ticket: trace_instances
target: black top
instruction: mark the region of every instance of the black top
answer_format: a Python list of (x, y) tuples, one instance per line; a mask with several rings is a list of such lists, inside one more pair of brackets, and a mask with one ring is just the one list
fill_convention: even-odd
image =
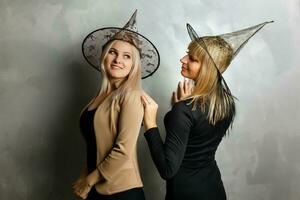
[(215, 126), (211, 125), (206, 118), (206, 113), (203, 113), (199, 107), (192, 111), (192, 104), (187, 106), (188, 100), (176, 103), (172, 108), (165, 116), (164, 120), (166, 132), (165, 144), (161, 139), (158, 128), (152, 128), (145, 132), (145, 136), (149, 146), (152, 158), (162, 178), (167, 180), (167, 190), (166, 199), (179, 200), (179, 199), (200, 200), (221, 200), (226, 199), (226, 195), (224, 189), (220, 173), (215, 160), (215, 153), (218, 147), (230, 124), (231, 119), (221, 120)]
[(83, 112), (80, 118), (80, 129), (83, 136), (86, 142), (87, 156), (87, 164), (88, 172), (91, 173), (96, 167), (96, 142), (94, 128), (93, 124), (93, 120), (96, 109), (96, 108), (92, 110), (89, 111), (87, 107)]

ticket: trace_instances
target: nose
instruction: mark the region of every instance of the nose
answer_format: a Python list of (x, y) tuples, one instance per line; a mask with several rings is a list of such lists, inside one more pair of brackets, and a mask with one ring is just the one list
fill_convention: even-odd
[(119, 54), (115, 56), (114, 61), (116, 63), (121, 63), (121, 56)]
[(180, 62), (183, 64), (187, 64), (187, 56), (189, 55), (186, 55), (180, 59)]

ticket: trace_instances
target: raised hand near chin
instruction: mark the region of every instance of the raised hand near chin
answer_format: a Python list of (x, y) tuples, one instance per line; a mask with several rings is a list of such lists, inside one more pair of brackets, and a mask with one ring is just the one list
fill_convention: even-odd
[(175, 103), (188, 97), (192, 94), (194, 88), (194, 84), (190, 81), (186, 79), (184, 81), (180, 81), (178, 84), (176, 93), (174, 90), (172, 94), (171, 104), (173, 105)]

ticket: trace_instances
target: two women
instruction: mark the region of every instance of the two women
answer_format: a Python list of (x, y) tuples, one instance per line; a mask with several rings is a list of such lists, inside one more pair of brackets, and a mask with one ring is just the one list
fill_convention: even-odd
[(250, 38), (267, 23), (265, 23), (237, 32), (218, 36), (204, 37), (198, 37), (195, 31), (188, 24), (188, 31), (192, 40), (188, 47), (188, 53), (181, 59), (182, 65), (181, 75), (194, 81), (194, 85), (191, 89), (186, 83), (180, 86), (181, 94), (173, 96), (175, 101), (171, 111), (165, 115), (166, 139), (163, 143), (156, 125), (156, 117), (157, 105), (151, 97), (143, 93), (140, 85), (141, 75), (145, 78), (154, 73), (159, 65), (159, 56), (157, 50), (149, 40), (137, 33), (135, 23), (135, 13), (124, 28), (106, 28), (97, 30), (88, 35), (83, 44), (83, 53), (88, 62), (97, 69), (99, 65), (103, 77), (101, 89), (98, 95), (86, 106), (81, 115), (80, 122), (82, 132), (87, 144), (87, 167), (73, 186), (75, 194), (85, 199), (144, 199), (141, 180), (137, 163), (136, 144), (142, 119), (144, 120), (146, 130), (145, 135), (154, 161), (161, 176), (167, 180), (167, 190), (166, 199), (170, 200), (183, 199), (195, 200), (201, 199), (218, 200), (227, 199), (219, 170), (215, 160), (215, 153), (223, 137), (233, 122), (235, 111), (234, 99), (222, 75), (229, 65), (231, 61)]
[(140, 175), (137, 159), (136, 145), (143, 117), (143, 108), (140, 98), (142, 93), (141, 84), (141, 75), (144, 78), (149, 76), (157, 69), (159, 62), (159, 56), (157, 51), (153, 44), (143, 36), (137, 33), (136, 24), (136, 10), (128, 23), (122, 28), (104, 28), (94, 31), (87, 36), (83, 43), (83, 54), (89, 63), (101, 72), (102, 76), (102, 83), (101, 88), (98, 94), (83, 110), (80, 119), (80, 128), (87, 145), (87, 164), (79, 178), (73, 185), (74, 193), (83, 199), (96, 200), (116, 199), (121, 200), (144, 200), (143, 186)]

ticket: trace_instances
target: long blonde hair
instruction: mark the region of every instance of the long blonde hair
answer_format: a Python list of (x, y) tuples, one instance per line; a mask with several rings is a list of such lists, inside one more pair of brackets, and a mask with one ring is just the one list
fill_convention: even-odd
[[(141, 89), (141, 63), (139, 51), (138, 52), (137, 48), (132, 45), (133, 53), (132, 57), (133, 61), (133, 65), (127, 77), (123, 80), (121, 84), (115, 92), (114, 96), (116, 97), (117, 96), (122, 95), (126, 92), (132, 90), (139, 89), (137, 90)], [(104, 95), (106, 94), (108, 89), (113, 87), (112, 86), (109, 80), (108, 75), (105, 69), (104, 62), (109, 50), (114, 43), (119, 40), (112, 40), (103, 47), (103, 49), (102, 53), (100, 57), (100, 67), (102, 76), (102, 80), (101, 87), (99, 93), (99, 95)]]
[(229, 65), (233, 55), (233, 51), (227, 43), (220, 38), (216, 36), (209, 36), (201, 38), (204, 40), (208, 53), (209, 51), (210, 57), (207, 53), (205, 49), (201, 46), (197, 40), (192, 41), (188, 47), (190, 57), (191, 56), (195, 59), (200, 62), (200, 70), (197, 78), (195, 81), (195, 86), (193, 91), (190, 97), (192, 99), (190, 103), (193, 103), (193, 109), (195, 109), (197, 105), (200, 105), (202, 111), (207, 114), (207, 118), (210, 124), (214, 125), (219, 121), (227, 117), (231, 117), (231, 125), (234, 119), (235, 111), (235, 107), (234, 98), (226, 84), (221, 75), (226, 69)]

